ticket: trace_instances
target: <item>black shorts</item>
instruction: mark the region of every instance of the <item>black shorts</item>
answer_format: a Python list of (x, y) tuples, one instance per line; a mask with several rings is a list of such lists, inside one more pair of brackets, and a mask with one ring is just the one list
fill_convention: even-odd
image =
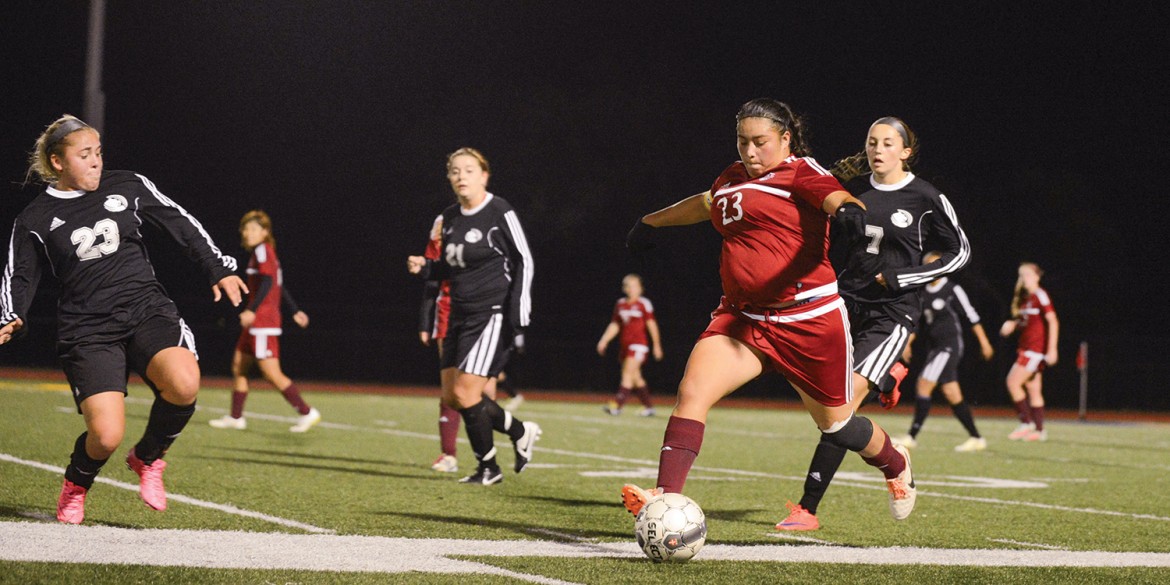
[(176, 312), (169, 311), (155, 314), (145, 319), (121, 339), (91, 343), (83, 340), (72, 344), (58, 344), (59, 356), (79, 412), (81, 402), (90, 396), (109, 391), (120, 391), (123, 395), (127, 394), (127, 381), (130, 371), (134, 371), (150, 384), (145, 372), (150, 361), (158, 352), (171, 347), (183, 347), (189, 349), (198, 359), (193, 334)]
[(850, 318), (850, 328), (853, 345), (854, 371), (879, 387), (884, 387), (882, 382), (888, 378), (890, 369), (901, 357), (914, 325), (921, 313), (921, 304), (918, 295), (908, 295), (903, 298), (881, 303), (846, 302)]
[(513, 335), (511, 325), (501, 312), (483, 312), (450, 317), (447, 334), (443, 342), (443, 349), (440, 360), (440, 369), (457, 368), (463, 372), (490, 378), (495, 377), (503, 370), (511, 355), (513, 346)]
[(928, 349), (926, 360), (919, 378), (937, 384), (943, 384), (958, 381), (958, 367), (963, 355), (963, 349), (961, 344), (957, 346), (949, 345)]

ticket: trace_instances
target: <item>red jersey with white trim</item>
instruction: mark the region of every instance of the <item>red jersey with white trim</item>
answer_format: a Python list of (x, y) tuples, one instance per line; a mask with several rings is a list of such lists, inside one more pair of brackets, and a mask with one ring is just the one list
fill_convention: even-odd
[(615, 304), (612, 321), (620, 326), (619, 340), (623, 348), (634, 344), (648, 345), (647, 322), (655, 320), (653, 305), (649, 299), (642, 297), (632, 301), (625, 297), (621, 297)]
[(1018, 342), (1018, 349), (1022, 351), (1031, 351), (1043, 354), (1047, 352), (1048, 328), (1047, 313), (1054, 313), (1054, 308), (1047, 292), (1041, 288), (1037, 288), (1020, 307), (1020, 336)]
[(283, 278), (281, 268), (274, 249), (266, 243), (261, 243), (253, 249), (246, 271), (247, 277), (247, 284), (250, 291), (258, 291), (260, 287), (261, 277), (266, 275), (272, 279), (271, 287), (258, 306), (254, 309), (255, 319), (249, 329), (280, 329), (282, 322), (281, 310)]
[(789, 156), (781, 165), (754, 179), (749, 176), (742, 162), (736, 162), (725, 170), (713, 184), (710, 209), (712, 223), (724, 238), (720, 263), (720, 274), (726, 299), (737, 307), (773, 307), (785, 302), (835, 294), (837, 290), (835, 274), (827, 255), (829, 216), (821, 209), (825, 198), (831, 193), (844, 190), (837, 179), (810, 157)]
[[(432, 332), (434, 338), (445, 338), (450, 312), (450, 280), (443, 280), (440, 284), (438, 294), (434, 300), (435, 304)], [(431, 260), (438, 261), (442, 259), (442, 215), (438, 215), (433, 223), (429, 240), (424, 253), (424, 257)]]

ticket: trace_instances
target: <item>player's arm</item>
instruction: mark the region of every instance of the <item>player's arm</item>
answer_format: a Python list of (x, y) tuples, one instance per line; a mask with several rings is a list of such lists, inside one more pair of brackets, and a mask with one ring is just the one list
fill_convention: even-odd
[(1000, 329), (1000, 337), (1007, 337), (1013, 334), (1016, 329), (1018, 325), (1018, 321), (1015, 319), (1007, 319), (1003, 324)]
[(1045, 312), (1045, 318), (1047, 322), (1048, 336), (1047, 349), (1045, 359), (1048, 365), (1055, 365), (1058, 360), (1058, 351), (1059, 321), (1054, 310)]
[(922, 265), (887, 269), (880, 276), (887, 288), (897, 291), (907, 288), (919, 288), (943, 276), (954, 273), (966, 265), (970, 258), (970, 245), (966, 236), (959, 223), (956, 212), (945, 195), (940, 194), (934, 200), (927, 249), (935, 250), (941, 255), (937, 260)]
[(509, 318), (515, 334), (521, 336), (523, 328), (529, 326), (531, 309), (531, 290), (534, 273), (534, 262), (525, 234), (515, 210), (509, 208), (504, 214), (500, 232), (505, 236), (511, 267), (511, 272)]
[(650, 319), (646, 321), (646, 326), (652, 345), (652, 352), (656, 361), (660, 361), (664, 358), (664, 353), (662, 348), (659, 328), (656, 319)]
[(9, 263), (0, 282), (0, 344), (8, 342), (19, 332), (23, 330), (25, 320), (20, 316), (26, 314), (39, 283), (44, 264), (43, 249), (35, 235), (26, 228), (17, 220), (14, 224), (9, 245)]
[(300, 309), (298, 305), (286, 286), (281, 286), (282, 303), (282, 307), (291, 314), (295, 323), (302, 328), (307, 328), (309, 321), (309, 317), (304, 311)]
[(901, 359), (908, 364), (912, 361), (912, 345), (916, 338), (916, 332), (911, 332), (908, 337), (907, 342), (903, 351)]
[(437, 299), (441, 289), (441, 283), (438, 281), (425, 281), (423, 289), (423, 297), (421, 303), (419, 317), (419, 337), (421, 342), (425, 345), (429, 345), (431, 332), (434, 330), (437, 308)]
[(711, 193), (709, 190), (683, 199), (672, 205), (641, 217), (641, 222), (652, 227), (665, 227), (691, 225), (708, 220), (711, 201)]
[(618, 323), (614, 321), (610, 321), (602, 335), (597, 345), (597, 353), (603, 356), (608, 345), (614, 338), (619, 333), (620, 327)]
[(981, 324), (981, 319), (977, 311), (963, 288), (959, 284), (955, 284), (953, 291), (955, 298), (959, 302), (962, 309), (962, 314), (971, 325), (972, 330), (980, 344), (981, 354), (985, 361), (990, 361), (994, 354), (994, 350)]
[(981, 323), (974, 323), (971, 328), (980, 345), (982, 358), (986, 361), (990, 361), (994, 355), (994, 349)]

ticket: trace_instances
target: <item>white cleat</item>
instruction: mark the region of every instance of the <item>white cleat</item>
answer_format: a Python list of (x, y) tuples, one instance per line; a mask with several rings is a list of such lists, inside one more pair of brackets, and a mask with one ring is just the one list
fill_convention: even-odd
[(298, 418), (296, 424), (289, 428), (290, 432), (297, 433), (304, 433), (320, 422), (322, 416), (316, 408), (311, 408), (309, 413), (303, 415)]
[(525, 431), (524, 435), (514, 443), (515, 458), (514, 469), (515, 473), (520, 473), (532, 459), (535, 442), (540, 439), (542, 432), (541, 426), (534, 422), (529, 421), (523, 423)]
[(953, 448), (957, 452), (974, 452), (986, 450), (987, 444), (986, 439), (982, 437), (970, 437), (963, 443)]
[(909, 449), (916, 448), (918, 445), (916, 440), (912, 435), (907, 434), (896, 438), (891, 438), (892, 443), (896, 445), (902, 445)]
[(916, 499), (916, 490), (911, 469), (911, 460), (908, 450), (903, 445), (895, 445), (894, 448), (905, 457), (905, 470), (895, 478), (886, 480), (889, 494), (889, 505), (891, 513), (895, 520), (903, 520), (910, 515), (914, 507)]
[(458, 471), (457, 458), (451, 455), (442, 454), (434, 461), (431, 467), (434, 471), (446, 473), (453, 473)]
[(1035, 423), (1028, 422), (1030, 423), (1022, 423), (1007, 436), (1011, 440), (1020, 440), (1024, 438), (1035, 430)]
[(245, 417), (234, 418), (229, 415), (226, 415), (220, 418), (210, 420), (209, 425), (214, 428), (221, 429), (246, 430), (247, 425)]

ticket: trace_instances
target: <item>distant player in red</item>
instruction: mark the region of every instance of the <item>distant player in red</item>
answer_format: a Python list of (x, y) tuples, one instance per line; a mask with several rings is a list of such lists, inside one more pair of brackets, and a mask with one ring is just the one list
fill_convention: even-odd
[(623, 504), (634, 515), (656, 494), (681, 492), (702, 444), (708, 411), (723, 397), (769, 370), (780, 372), (797, 392), (824, 439), (861, 455), (866, 463), (880, 470), (886, 478), (891, 513), (897, 520), (907, 517), (913, 509), (916, 495), (906, 448), (893, 445), (885, 431), (873, 421), (853, 413), (853, 367), (847, 315), (828, 256), (829, 216), (853, 239), (865, 237), (865, 207), (808, 154), (804, 122), (785, 104), (765, 97), (743, 104), (736, 116), (736, 133), (740, 160), (723, 171), (708, 192), (697, 194), (639, 219), (628, 236), (628, 245), (635, 254), (651, 247), (655, 228), (711, 222), (722, 237), (720, 264), (723, 297), (692, 351), (678, 390), (677, 403), (668, 422), (659, 454), (657, 488), (643, 489), (629, 483), (622, 488)]
[(296, 433), (306, 432), (321, 420), (320, 412), (305, 402), (293, 381), (284, 374), (280, 365), (279, 338), (282, 332), (282, 302), (293, 312), (293, 320), (303, 329), (310, 323), (307, 314), (298, 309), (290, 294), (284, 287), (282, 273), (276, 253), (271, 220), (263, 210), (253, 210), (245, 214), (240, 222), (242, 247), (251, 252), (247, 273), (250, 293), (245, 310), (238, 315), (242, 329), (232, 361), (233, 386), (231, 414), (208, 422), (214, 428), (244, 430), (247, 426), (243, 413), (248, 391), (248, 376), (254, 365), (258, 367), (263, 377), (277, 388), (300, 415), (289, 431)]
[(1038, 285), (1043, 272), (1038, 265), (1030, 262), (1023, 262), (1018, 269), (1018, 278), (1012, 302), (1012, 318), (1004, 323), (999, 333), (1005, 338), (1020, 329), (1017, 357), (1006, 378), (1007, 387), (1018, 413), (1020, 424), (1009, 436), (1010, 440), (1045, 441), (1047, 437), (1044, 428), (1044, 400), (1042, 394), (1042, 372), (1046, 366), (1056, 365), (1058, 358), (1059, 321), (1048, 293)]
[(640, 275), (630, 274), (623, 278), (622, 289), (626, 296), (616, 302), (610, 322), (597, 345), (598, 354), (604, 356), (607, 346), (615, 337), (619, 337), (620, 346), (621, 376), (620, 386), (615, 396), (603, 409), (610, 415), (619, 415), (632, 390), (636, 394), (643, 405), (642, 416), (653, 416), (655, 412), (641, 368), (649, 351), (657, 362), (663, 359), (660, 335), (651, 301), (643, 296), (643, 285)]
[[(433, 340), (441, 355), (443, 341), (447, 334), (450, 311), (450, 281), (425, 281), (424, 292), (420, 316), (419, 338), (423, 344), (429, 346)], [(460, 413), (440, 400), (439, 429), (441, 445), (441, 453), (432, 464), (432, 469), (440, 472), (453, 473), (458, 471), (457, 456), (457, 441), (461, 420)], [(442, 260), (442, 215), (438, 215), (434, 221), (424, 255), (428, 259), (435, 261)]]

